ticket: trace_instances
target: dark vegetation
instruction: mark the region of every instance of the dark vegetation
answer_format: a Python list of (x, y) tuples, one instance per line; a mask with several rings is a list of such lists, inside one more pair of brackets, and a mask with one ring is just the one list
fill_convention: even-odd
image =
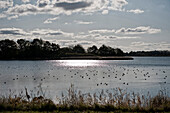
[(61, 49), (60, 45), (53, 43), (48, 42), (50, 41), (45, 41), (41, 39), (35, 39), (31, 41), (30, 41), (23, 39), (18, 39), (16, 42), (12, 40), (6, 39), (4, 40), (0, 40), (0, 59), (3, 60), (23, 60), (21, 59), (25, 60), (29, 59), (32, 60), (55, 59), (59, 59), (62, 57), (72, 57), (79, 56), (77, 57), (98, 56), (104, 57), (115, 56), (170, 56), (170, 51), (140, 51), (134, 52), (132, 51), (128, 53), (124, 53), (121, 49), (117, 48), (113, 48), (109, 46), (103, 45), (101, 47), (97, 48), (97, 46), (93, 45), (92, 47), (88, 47), (88, 49), (86, 50), (80, 45), (79, 44), (74, 46), (66, 47), (62, 47)]
[(71, 46), (69, 47), (65, 47), (61, 48), (60, 45), (52, 43), (48, 42), (50, 41), (45, 41), (41, 39), (35, 39), (31, 41), (26, 40), (22, 39), (17, 40), (16, 42), (12, 40), (6, 39), (0, 41), (0, 59), (36, 59), (60, 59), (60, 57), (79, 56), (123, 56), (124, 54), (124, 52), (122, 50), (117, 48), (115, 49), (111, 47), (103, 45), (99, 48), (98, 48), (94, 45), (86, 50), (80, 45)]
[(126, 90), (123, 90), (119, 88), (113, 89), (113, 91), (103, 90), (97, 93), (92, 94), (88, 93), (84, 94), (80, 91), (75, 90), (73, 85), (71, 85), (71, 86), (68, 90), (66, 95), (62, 94), (61, 98), (57, 98), (58, 100), (58, 104), (55, 104), (52, 100), (45, 98), (43, 94), (39, 93), (39, 91), (38, 90), (36, 94), (31, 94), (31, 92), (27, 91), (27, 88), (18, 95), (11, 94), (8, 96), (4, 96), (0, 97), (0, 112), (13, 111), (34, 111), (45, 112), (43, 111), (68, 112), (72, 111), (81, 112), (83, 111), (88, 112), (169, 112), (170, 110), (170, 99), (167, 94), (167, 91), (164, 89), (159, 91), (157, 95), (153, 97), (148, 93), (146, 96), (142, 95), (138, 93), (136, 95), (134, 92), (130, 93), (127, 93)]
[(131, 51), (132, 52), (126, 53), (126, 55), (131, 56), (170, 56), (170, 51), (139, 51), (135, 52)]

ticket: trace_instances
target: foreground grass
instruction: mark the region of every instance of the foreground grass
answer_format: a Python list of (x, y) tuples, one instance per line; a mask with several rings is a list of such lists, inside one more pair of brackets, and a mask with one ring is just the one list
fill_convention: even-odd
[(55, 104), (52, 100), (46, 98), (42, 95), (37, 95), (31, 96), (25, 87), (25, 92), (21, 92), (20, 94), (16, 95), (12, 95), (12, 94), (7, 97), (4, 96), (0, 97), (0, 112), (10, 112), (14, 111), (18, 113), (21, 112), (21, 113), (26, 112), (24, 113), (31, 112), (57, 112), (72, 112), (70, 111), (79, 112), (131, 112), (170, 112), (170, 97), (167, 96), (166, 90), (159, 91), (157, 95), (155, 97), (151, 97), (149, 92), (147, 96), (142, 95), (133, 93), (128, 93), (125, 91), (119, 88), (114, 89), (114, 91), (112, 92), (102, 90), (101, 92), (97, 94), (98, 93), (90, 94), (91, 93), (82, 94), (81, 91), (77, 91), (75, 90), (73, 85), (71, 85), (71, 86), (68, 90), (68, 91), (67, 95), (62, 94), (61, 98), (58, 99), (59, 103)]

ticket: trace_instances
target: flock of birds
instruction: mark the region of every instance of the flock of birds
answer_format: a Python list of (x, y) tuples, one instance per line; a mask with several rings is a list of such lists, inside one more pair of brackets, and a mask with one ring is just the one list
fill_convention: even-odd
[[(150, 79), (154, 76), (158, 76), (161, 77), (162, 81), (162, 83), (166, 84), (167, 82), (167, 77), (168, 77), (165, 70), (161, 70), (161, 69), (154, 71), (156, 69), (147, 70), (147, 68), (127, 67), (120, 66), (116, 66), (100, 67), (94, 66), (96, 67), (86, 67), (82, 69), (83, 68), (65, 67), (56, 67), (54, 66), (48, 69), (47, 68), (45, 75), (41, 76), (33, 75), (22, 75), (18, 74), (13, 76), (9, 76), (11, 77), (11, 81), (16, 81), (16, 82), (22, 79), (23, 80), (31, 79), (33, 81), (40, 82), (44, 82), (47, 80), (54, 80), (56, 84), (58, 80), (59, 81), (64, 78), (67, 78), (68, 82), (73, 79), (78, 79), (79, 83), (82, 80), (90, 81), (90, 80), (96, 84), (95, 86), (99, 87), (102, 86), (108, 86), (109, 84), (111, 85), (109, 81), (111, 80), (117, 82), (121, 83), (123, 85), (128, 85), (131, 83), (125, 79), (128, 77), (132, 77), (128, 79), (135, 81), (134, 82), (139, 79), (144, 82)], [(9, 84), (11, 83), (9, 79), (8, 83), (7, 81), (3, 81), (3, 83), (4, 85)], [(0, 80), (4, 79), (2, 78), (2, 73), (0, 73)], [(42, 69), (40, 68), (37, 71)], [(60, 72), (57, 71), (61, 70), (60, 71)], [(9, 66), (8, 69), (10, 68)]]

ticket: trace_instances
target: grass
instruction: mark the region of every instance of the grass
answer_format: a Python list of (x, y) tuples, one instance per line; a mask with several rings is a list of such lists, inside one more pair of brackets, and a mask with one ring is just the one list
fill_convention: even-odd
[(42, 112), (72, 112), (70, 111), (79, 112), (170, 112), (170, 97), (168, 97), (167, 92), (166, 90), (160, 90), (156, 96), (152, 97), (149, 93), (145, 96), (138, 93), (136, 95), (134, 92), (130, 93), (128, 93), (124, 90), (123, 90), (119, 88), (114, 89), (111, 93), (109, 90), (104, 91), (103, 89), (101, 92), (92, 94), (88, 93), (84, 94), (80, 91), (75, 90), (74, 85), (71, 85), (71, 86), (68, 90), (66, 95), (62, 94), (58, 104), (56, 104), (51, 100), (47, 98), (45, 98), (44, 93), (41, 88), (41, 94), (38, 90), (36, 95), (32, 96), (31, 96), (30, 92), (27, 91), (27, 88), (19, 94), (17, 95), (11, 94), (8, 96), (1, 96), (0, 99), (0, 112), (19, 112)]

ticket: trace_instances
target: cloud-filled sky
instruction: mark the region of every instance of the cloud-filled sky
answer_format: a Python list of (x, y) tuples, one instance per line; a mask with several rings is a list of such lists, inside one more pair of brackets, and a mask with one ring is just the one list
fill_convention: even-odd
[(0, 0), (0, 40), (6, 39), (10, 39), (15, 40), (22, 38), (29, 40), (36, 38), (40, 38), (51, 42), (60, 44), (62, 46), (69, 46), (77, 44), (81, 44), (81, 45), (86, 48), (96, 44), (99, 48), (103, 44), (116, 48), (120, 48), (125, 51), (158, 50), (170, 50), (170, 0)]

